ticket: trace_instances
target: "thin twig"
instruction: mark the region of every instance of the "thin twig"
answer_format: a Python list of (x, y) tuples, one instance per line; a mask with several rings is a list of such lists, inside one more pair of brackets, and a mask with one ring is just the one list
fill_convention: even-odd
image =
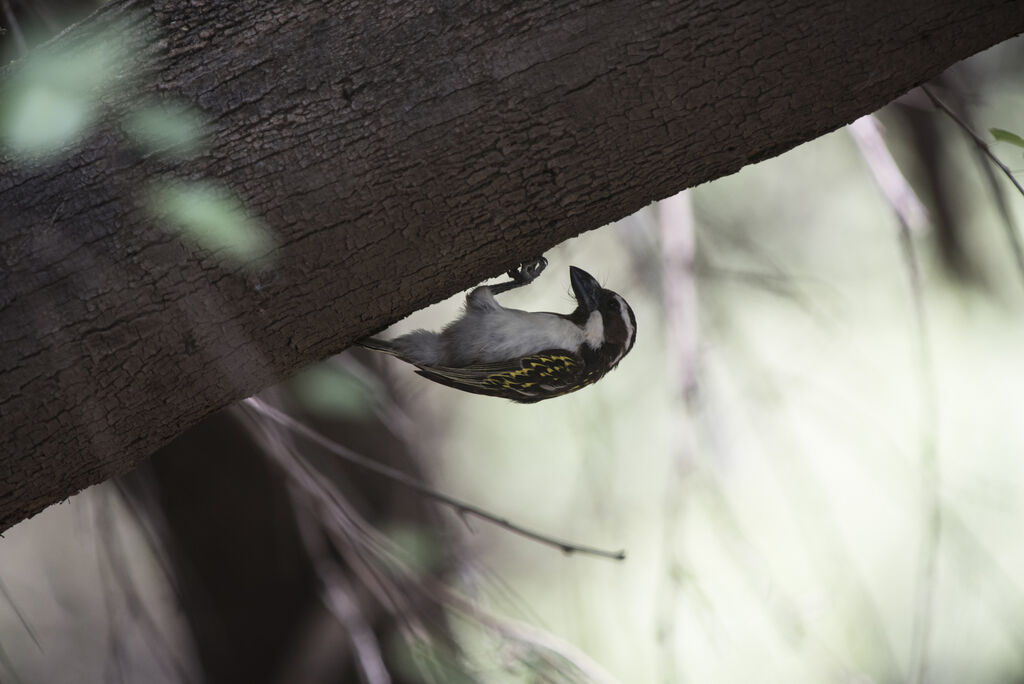
[(542, 544), (556, 548), (567, 554), (576, 553), (618, 560), (625, 560), (625, 551), (610, 551), (565, 541), (524, 528), (474, 505), (462, 501), (431, 488), (400, 470), (377, 462), (353, 451), (333, 441), (298, 421), (254, 397), (250, 397), (242, 402), (248, 407), (283, 426), (287, 427), (346, 461), (397, 482), (425, 496), (450, 507), (458, 514), (463, 516), (470, 515), (490, 522), (511, 532)]
[[(1018, 231), (1016, 221), (1010, 207), (1006, 192), (992, 166), (988, 161), (987, 157), (981, 149), (975, 149), (975, 159), (985, 178), (986, 183), (992, 194), (994, 202), (1004, 229), (1011, 238), (1018, 235)], [(1014, 250), (1016, 264), (1020, 267), (1020, 255), (1018, 251)]]
[(104, 555), (99, 545), (103, 530), (113, 524), (109, 512), (109, 502), (105, 496), (93, 498), (95, 534), (94, 538), (97, 566), (106, 614), (106, 626), (108, 646), (108, 653), (104, 669), (104, 678), (110, 682), (115, 676), (118, 683), (124, 684), (125, 680), (121, 646), (117, 628), (118, 614), (111, 573), (105, 572), (103, 565), (105, 560), (109, 565), (110, 559)]
[(392, 680), (383, 659), (377, 638), (353, 596), (351, 587), (335, 564), (318, 564), (317, 571), (323, 584), (321, 591), (321, 600), (346, 631), (355, 653), (361, 680), (367, 684), (390, 684)]
[(848, 126), (879, 187), (891, 204), (898, 221), (901, 253), (908, 273), (914, 310), (919, 363), (919, 383), (923, 413), (921, 421), (921, 459), (924, 505), (921, 555), (919, 561), (919, 577), (914, 605), (910, 661), (910, 681), (915, 684), (925, 681), (928, 667), (928, 655), (933, 613), (938, 554), (942, 530), (942, 512), (939, 491), (941, 482), (935, 434), (938, 426), (937, 397), (920, 268), (911, 233), (915, 214), (901, 198), (914, 197), (909, 185), (898, 169), (885, 144), (876, 121), (869, 114)]
[[(320, 599), (348, 635), (363, 684), (390, 684), (391, 680), (382, 656), (379, 643), (361, 608), (352, 598), (352, 587), (339, 568), (340, 559), (344, 559), (348, 567), (387, 610), (400, 621), (410, 622), (415, 613), (410, 602), (401, 596), (402, 587), (391, 579), (388, 564), (370, 562), (382, 557), (375, 535), (375, 531), (337, 490), (335, 486), (300, 455), (295, 444), (295, 436), (287, 427), (254, 414), (242, 413), (242, 419), (253, 423), (256, 433), (263, 437), (266, 455), (276, 463), (289, 480), (288, 491), (294, 507), (301, 540), (320, 580)], [(334, 558), (327, 550), (328, 539), (338, 556)]]
[(656, 618), (655, 635), (661, 657), (661, 679), (666, 682), (674, 682), (679, 668), (674, 645), (679, 624), (677, 620), (681, 585), (674, 570), (685, 567), (687, 561), (681, 557), (677, 537), (682, 524), (687, 497), (679, 494), (695, 465), (697, 447), (694, 434), (694, 420), (699, 396), (698, 357), (699, 346), (698, 333), (696, 274), (696, 234), (691, 195), (688, 190), (659, 202), (658, 217), (661, 259), (661, 280), (665, 317), (666, 343), (670, 358), (671, 384), (679, 400), (677, 406), (681, 420), (674, 421), (672, 466), (663, 495), (662, 549), (665, 555), (665, 566), (659, 579), (655, 595), (659, 608)]
[(401, 595), (401, 591), (378, 565), (369, 561), (382, 555), (376, 542), (375, 531), (340, 493), (334, 485), (298, 453), (288, 427), (266, 419), (260, 414), (244, 413), (244, 417), (254, 423), (267, 441), (267, 453), (282, 470), (293, 484), (304, 492), (305, 497), (316, 504), (316, 515), (331, 538), (341, 537), (340, 543), (335, 542), (335, 547), (364, 585), (391, 614), (404, 618), (410, 612)]
[(21, 684), (22, 682), (13, 662), (0, 643), (0, 668), (10, 673), (12, 680), (15, 684)]
[[(921, 89), (938, 109), (944, 113), (960, 127), (972, 140), (975, 144), (1002, 172), (1024, 197), (1024, 188), (1011, 171), (992, 151), (985, 140), (980, 137), (968, 124), (940, 99), (936, 96), (928, 86), (922, 84)], [(1004, 221), (1008, 238), (1010, 242), (1019, 272), (1024, 278), (1024, 246), (1018, 233), (1013, 223)]]
[[(348, 502), (336, 495), (334, 486), (317, 473), (295, 450), (294, 445), (285, 444), (286, 431), (296, 432), (301, 425), (288, 421), (280, 422), (261, 420), (261, 431), (272, 443), (270, 453), (281, 466), (297, 489), (296, 500), (305, 499), (313, 518), (319, 519), (323, 531), (337, 553), (351, 561), (353, 555), (364, 562), (369, 558), (377, 558), (383, 567), (415, 583), (422, 595), (441, 602), (499, 633), (503, 637), (536, 647), (539, 659), (555, 664), (546, 654), (556, 656), (594, 682), (610, 682), (614, 681), (590, 658), (570, 645), (538, 629), (524, 626), (491, 615), (474, 605), (471, 601), (420, 569), (413, 569), (394, 543), (372, 528), (352, 533), (351, 524), (360, 516), (354, 511), (345, 511)], [(410, 625), (406, 637), (429, 642), (425, 629)], [(310, 554), (320, 559), (318, 573), (334, 562), (322, 549)], [(338, 571), (334, 569), (321, 575), (321, 579), (329, 578), (324, 587), (337, 587)], [(397, 616), (399, 608), (390, 598), (384, 601)], [(299, 519), (304, 538), (308, 538), (313, 530), (304, 529)], [(277, 417), (263, 413), (249, 416), (254, 420), (260, 416)], [(331, 605), (332, 613), (342, 606)], [(359, 551), (351, 555), (350, 550), (358, 547)], [(340, 611), (339, 618), (350, 617)], [(299, 430), (303, 436), (308, 436), (305, 430)], [(412, 610), (404, 610), (406, 618)]]
[[(24, 628), (38, 648), (42, 653), (42, 648), (36, 633), (13, 599), (4, 582), (0, 578), (0, 592), (14, 611)], [(14, 663), (0, 642), (0, 670), (5, 669), (9, 672), (12, 679), (16, 684), (21, 684), (22, 681), (18, 673)], [(4, 681), (1, 677), (0, 681)]]
[(698, 342), (697, 297), (695, 271), (696, 239), (691, 198), (688, 190), (662, 201), (659, 206), (659, 222), (662, 251), (662, 281), (666, 315), (667, 341), (672, 357), (673, 383), (684, 401), (691, 407), (698, 391)]
[(880, 131), (881, 127), (877, 119), (872, 114), (860, 118), (850, 124), (848, 128), (875, 180), (878, 187), (896, 214), (902, 226), (911, 231), (918, 231), (926, 224), (927, 212), (910, 184), (903, 175), (888, 149)]
[(356, 657), (360, 679), (363, 684), (391, 684), (391, 678), (383, 659), (379, 643), (362, 610), (352, 596), (353, 592), (350, 584), (339, 568), (337, 562), (330, 554), (320, 526), (322, 522), (315, 509), (314, 500), (303, 490), (300, 495), (298, 488), (289, 488), (292, 492), (293, 504), (296, 508), (300, 537), (321, 583), (320, 594), (321, 601), (346, 632)]
[(171, 641), (162, 631), (158, 620), (147, 607), (132, 575), (125, 550), (110, 509), (113, 492), (100, 490), (97, 496), (102, 497), (103, 525), (98, 526), (97, 533), (110, 572), (110, 576), (120, 591), (130, 617), (140, 629), (141, 638), (159, 663), (175, 676), (178, 682), (192, 682), (193, 678), (189, 673), (186, 664), (180, 661), (170, 646)]
[[(250, 411), (242, 414), (266, 441), (267, 454), (282, 470), (290, 482), (289, 490), (295, 504), (310, 515), (297, 515), (304, 538), (313, 526), (322, 531), (337, 557), (324, 558), (325, 562), (337, 564), (341, 558), (385, 609), (399, 621), (399, 629), (407, 639), (431, 642), (431, 631), (424, 621), (420, 607), (424, 601), (436, 603), (435, 593), (426, 590), (423, 570), (411, 571), (398, 546), (366, 521), (346, 497), (341, 495), (335, 484), (313, 467), (297, 449), (295, 436), (289, 428)], [(365, 632), (361, 638), (351, 640), (359, 658), (366, 658), (360, 664), (365, 681), (372, 682), (370, 671), (387, 672), (376, 667), (378, 658), (370, 650), (373, 646)], [(443, 676), (428, 676), (419, 659), (413, 660), (424, 681), (444, 681)], [(348, 624), (351, 616), (342, 614), (335, 616)], [(447, 633), (447, 625), (442, 625), (441, 633)], [(334, 583), (327, 578), (324, 588)], [(340, 606), (328, 605), (331, 611)], [(325, 601), (331, 598), (322, 594)]]
[(171, 566), (166, 546), (161, 541), (169, 535), (167, 521), (156, 507), (148, 506), (144, 509), (143, 502), (148, 500), (157, 501), (159, 496), (155, 489), (152, 473), (136, 471), (129, 476), (133, 479), (131, 488), (127, 487), (125, 478), (116, 478), (112, 481), (120, 501), (139, 530), (151, 557), (160, 569), (163, 577), (179, 605), (184, 603), (184, 593)]
[(40, 652), (43, 652), (43, 648), (36, 632), (27, 618), (21, 610), (1, 578), (0, 579), (0, 593), (11, 607), (22, 626)]
[(573, 667), (593, 684), (615, 684), (617, 681), (589, 656), (577, 647), (551, 633), (528, 624), (509, 618), (496, 616), (482, 609), (473, 601), (444, 585), (436, 582), (432, 582), (432, 589), (444, 597), (446, 604), (482, 625), (493, 630), (506, 639), (513, 640), (550, 653), (557, 656)]
[(946, 114), (970, 136), (975, 143), (1001, 170), (1022, 195), (1024, 195), (1024, 188), (1009, 169), (991, 150), (988, 145), (980, 136), (941, 100), (934, 94), (928, 86), (922, 85), (921, 88), (931, 100), (935, 106)]
[(7, 20), (13, 37), (17, 45), (18, 51), (20, 55), (24, 55), (28, 52), (28, 47), (25, 39), (22, 33), (16, 17), (9, 3), (9, 0), (0, 0), (0, 5)]

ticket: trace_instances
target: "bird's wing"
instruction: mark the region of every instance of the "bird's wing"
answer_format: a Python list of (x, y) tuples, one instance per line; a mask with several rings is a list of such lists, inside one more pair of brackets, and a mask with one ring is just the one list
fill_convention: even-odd
[(472, 393), (503, 397), (522, 403), (530, 403), (569, 392), (582, 387), (585, 383), (585, 368), (583, 360), (577, 355), (563, 349), (550, 349), (528, 356), (503, 362), (456, 367), (425, 365), (419, 365), (418, 374), (441, 384)]

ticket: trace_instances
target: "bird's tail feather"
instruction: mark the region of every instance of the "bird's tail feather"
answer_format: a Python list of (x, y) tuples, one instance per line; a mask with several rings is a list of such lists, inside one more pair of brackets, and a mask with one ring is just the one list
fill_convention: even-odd
[(400, 356), (398, 349), (390, 341), (372, 337), (368, 337), (358, 341), (355, 344), (367, 349), (384, 353), (394, 356)]
[(417, 330), (389, 341), (371, 337), (363, 339), (355, 343), (365, 348), (391, 355), (401, 360), (418, 366), (442, 364), (443, 357), (440, 335), (434, 332), (423, 330)]

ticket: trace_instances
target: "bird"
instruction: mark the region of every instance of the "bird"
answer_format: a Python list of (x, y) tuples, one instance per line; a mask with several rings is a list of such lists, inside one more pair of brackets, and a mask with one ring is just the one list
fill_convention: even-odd
[(506, 398), (518, 403), (532, 403), (570, 393), (596, 382), (618, 365), (634, 346), (637, 330), (636, 318), (631, 308), (622, 296), (601, 286), (595, 278), (581, 268), (569, 266), (569, 279), (578, 306), (570, 313), (531, 312), (504, 307), (495, 300), (496, 295), (532, 283), (549, 264), (545, 257), (527, 260), (508, 272), (509, 281), (489, 286), (479, 286), (468, 293), (462, 315), (438, 332), (420, 329), (391, 340), (365, 338), (357, 343), (362, 347), (391, 355), (416, 367), (419, 375), (446, 386), (474, 394)]

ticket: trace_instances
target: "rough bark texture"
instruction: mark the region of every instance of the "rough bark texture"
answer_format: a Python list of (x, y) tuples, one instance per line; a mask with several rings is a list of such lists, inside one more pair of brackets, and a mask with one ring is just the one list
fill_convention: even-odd
[[(568, 238), (631, 213), (649, 202), (771, 156), (867, 113), (967, 56), (1024, 30), (1024, 1), (872, 0), (642, 2), (638, 0), (438, 3), (433, 2), (115, 1), (55, 41), (68, 49), (115, 20), (130, 47), (137, 78), (107, 100), (111, 122), (147, 94), (182, 99), (200, 108), (211, 121), (209, 145), (197, 159), (175, 163), (134, 152), (114, 123), (100, 127), (60, 161), (30, 167), (0, 158), (0, 432), (5, 438), (0, 464), (0, 530), (88, 485), (125, 470), (213, 411), (254, 392), (424, 306), (489, 277)], [(216, 179), (230, 187), (277, 237), (278, 246), (260, 270), (239, 270), (192, 249), (150, 217), (139, 197), (156, 178)]]

